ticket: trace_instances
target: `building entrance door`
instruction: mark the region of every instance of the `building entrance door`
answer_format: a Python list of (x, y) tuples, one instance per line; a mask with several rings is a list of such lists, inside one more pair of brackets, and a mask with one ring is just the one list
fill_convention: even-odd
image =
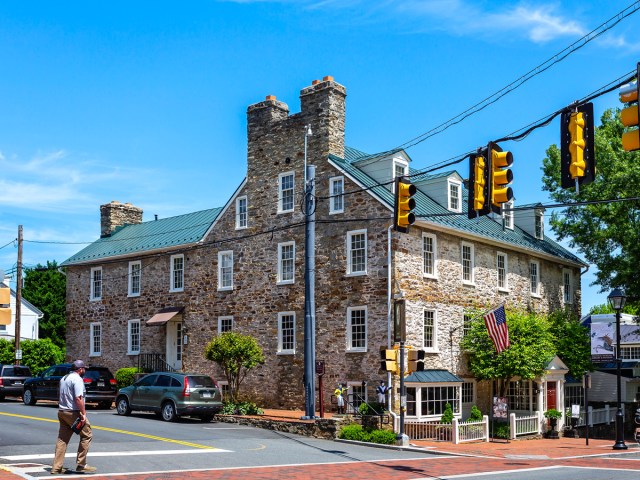
[(552, 409), (558, 409), (557, 404), (557, 382), (553, 381), (547, 383), (547, 410)]
[(183, 347), (182, 343), (183, 339), (182, 330), (183, 322), (167, 322), (167, 333), (166, 356), (168, 365), (178, 371), (182, 371), (182, 361)]

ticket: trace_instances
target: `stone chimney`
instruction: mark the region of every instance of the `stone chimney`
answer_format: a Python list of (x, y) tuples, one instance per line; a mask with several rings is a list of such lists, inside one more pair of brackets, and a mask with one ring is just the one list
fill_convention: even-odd
[(101, 226), (101, 238), (108, 237), (119, 227), (126, 225), (142, 223), (143, 210), (134, 206), (130, 203), (123, 204), (117, 201), (110, 201), (112, 202), (100, 206)]

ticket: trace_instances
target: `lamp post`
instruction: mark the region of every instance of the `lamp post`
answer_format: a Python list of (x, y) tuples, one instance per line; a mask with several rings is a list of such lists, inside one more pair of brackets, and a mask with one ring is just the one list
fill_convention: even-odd
[(625, 304), (626, 298), (623, 291), (616, 287), (607, 297), (610, 305), (615, 311), (616, 319), (616, 362), (617, 384), (617, 399), (616, 428), (616, 441), (612, 448), (616, 450), (623, 450), (628, 448), (624, 441), (624, 416), (622, 408), (621, 389), (621, 369), (620, 346), (621, 342), (620, 327), (620, 313)]

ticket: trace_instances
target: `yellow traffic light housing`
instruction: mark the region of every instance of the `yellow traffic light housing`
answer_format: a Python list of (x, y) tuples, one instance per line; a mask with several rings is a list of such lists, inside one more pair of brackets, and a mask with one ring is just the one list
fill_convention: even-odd
[(593, 182), (595, 175), (594, 125), (593, 104), (588, 103), (575, 107), (571, 107), (562, 113), (561, 118), (561, 188), (569, 188)]
[(415, 222), (415, 217), (413, 210), (416, 204), (413, 197), (418, 189), (405, 177), (397, 177), (395, 181), (394, 225), (394, 229), (400, 232), (407, 233), (409, 226)]
[(425, 366), (424, 362), (425, 358), (425, 354), (424, 350), (409, 350), (408, 355), (408, 373), (416, 372), (425, 370)]
[(498, 214), (502, 214), (502, 204), (510, 201), (513, 197), (513, 192), (509, 185), (513, 180), (513, 171), (509, 168), (513, 163), (513, 157), (511, 152), (502, 150), (496, 143), (490, 142), (487, 147), (488, 156), (490, 165), (491, 185), (491, 209)]
[(381, 362), (380, 365), (380, 370), (393, 373), (397, 375), (399, 371), (398, 364), (398, 350), (394, 349), (387, 349), (381, 346), (380, 353), (380, 358)]
[(10, 289), (7, 287), (0, 287), (0, 325), (9, 325), (11, 324)]
[(633, 151), (640, 150), (640, 131), (639, 100), (640, 94), (639, 90), (640, 86), (640, 63), (638, 63), (636, 81), (621, 87), (619, 93), (621, 102), (628, 104), (621, 112), (621, 121), (625, 127), (632, 127), (622, 134), (622, 146), (625, 151)]
[(491, 212), (489, 201), (489, 163), (486, 157), (486, 151), (478, 150), (478, 154), (470, 156), (469, 185), (468, 214), (468, 218), (471, 219), (479, 216), (486, 215)]

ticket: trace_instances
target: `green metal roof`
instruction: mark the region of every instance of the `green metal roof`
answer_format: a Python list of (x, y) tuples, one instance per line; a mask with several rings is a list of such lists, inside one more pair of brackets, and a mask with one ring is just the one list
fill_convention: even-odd
[(405, 382), (420, 383), (449, 383), (454, 382), (461, 383), (464, 381), (454, 374), (446, 370), (426, 370), (424, 371), (413, 372), (404, 379)]
[(190, 244), (200, 241), (222, 210), (221, 207), (192, 213), (120, 227), (110, 236), (99, 239), (65, 261), (60, 266), (66, 266), (91, 262), (109, 257), (138, 253)]
[[(543, 239), (537, 239), (515, 225), (513, 230), (503, 228), (502, 223), (497, 221), (490, 216), (483, 216), (476, 219), (467, 219), (467, 207), (468, 191), (463, 186), (463, 196), (462, 213), (453, 213), (425, 193), (418, 186), (418, 190), (414, 198), (416, 202), (415, 214), (417, 218), (428, 221), (463, 232), (480, 236), (491, 240), (503, 242), (518, 247), (562, 258), (569, 261), (585, 265), (582, 260), (547, 236)], [(330, 160), (347, 174), (373, 193), (393, 211), (394, 197), (389, 188), (380, 184), (356, 166), (353, 161), (330, 155)], [(354, 158), (353, 150), (345, 146), (345, 157)], [(360, 154), (357, 158), (362, 158), (365, 153), (354, 150)], [(421, 175), (420, 179), (430, 178)], [(440, 177), (441, 173), (434, 176)]]

